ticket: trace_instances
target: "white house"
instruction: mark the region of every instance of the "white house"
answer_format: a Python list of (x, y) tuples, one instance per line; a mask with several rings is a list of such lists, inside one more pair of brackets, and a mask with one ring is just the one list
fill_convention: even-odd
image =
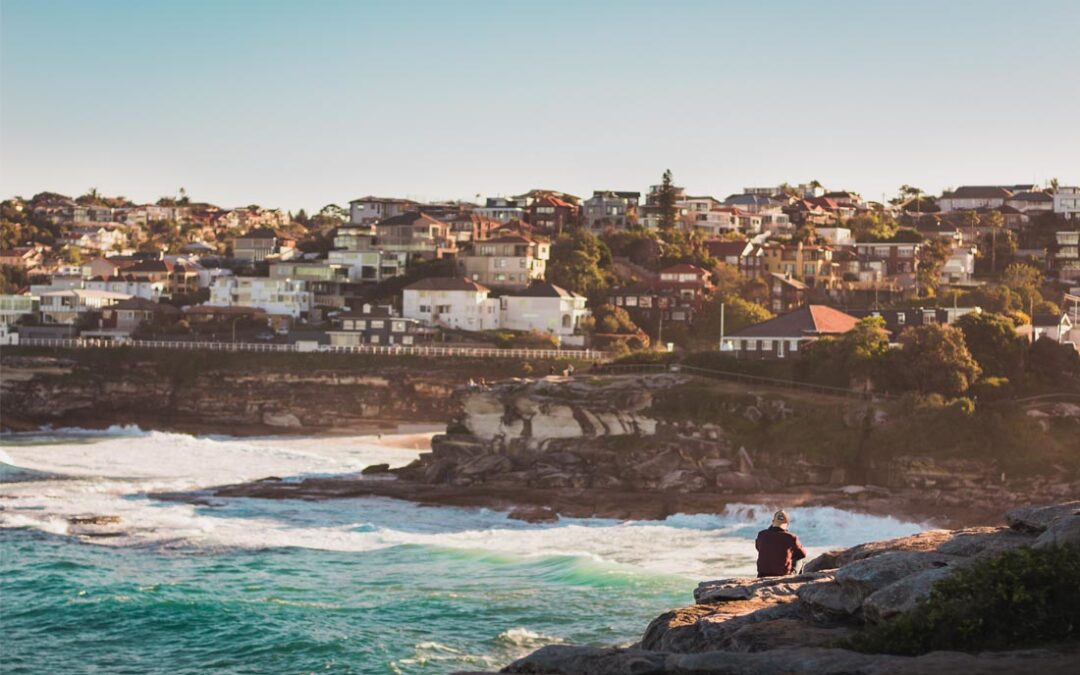
[(314, 293), (308, 289), (306, 281), (286, 278), (226, 276), (218, 276), (210, 287), (209, 306), (224, 307), (236, 306), (258, 308), (271, 315), (284, 315), (296, 318), (308, 313), (314, 305)]
[(500, 327), (507, 330), (526, 331), (536, 331), (553, 334), (565, 338), (573, 336), (582, 319), (589, 315), (585, 297), (547, 282), (536, 282), (525, 290), (499, 298), (500, 306)]
[(856, 242), (850, 229), (845, 227), (816, 227), (815, 232), (825, 243), (835, 246), (854, 246)]
[(417, 202), (411, 200), (395, 198), (384, 198), (373, 196), (366, 196), (355, 200), (350, 201), (350, 224), (360, 226), (368, 226), (380, 220), (400, 215), (418, 207)]
[(84, 287), (88, 289), (118, 293), (157, 302), (164, 296), (169, 297), (166, 281), (152, 281), (148, 279), (139, 279), (131, 277), (112, 276), (108, 277), (95, 277), (84, 281)]
[(1069, 334), (1073, 327), (1073, 324), (1067, 313), (1062, 312), (1058, 314), (1036, 314), (1032, 319), (1032, 339), (1036, 340), (1043, 336), (1060, 343), (1066, 342)]
[(955, 190), (944, 192), (938, 202), (939, 210), (944, 213), (959, 210), (970, 210), (984, 208), (997, 208), (1003, 205), (1014, 194), (1010, 190), (1000, 186), (963, 186)]
[(972, 246), (954, 248), (949, 258), (943, 265), (940, 271), (939, 282), (945, 284), (963, 284), (970, 283), (974, 280), (976, 254), (977, 248)]
[(40, 294), (40, 310), (43, 323), (66, 324), (73, 324), (77, 322), (81, 315), (91, 312), (96, 311), (132, 297), (131, 295), (106, 291), (85, 289), (69, 289), (44, 293)]
[(490, 292), (488, 288), (467, 278), (451, 277), (447, 278), (425, 278), (406, 287), (403, 292), (403, 318), (415, 319), (439, 326), (470, 331), (493, 330), (499, 328), (499, 300), (487, 298)]
[(1071, 219), (1080, 217), (1080, 187), (1060, 187), (1053, 193), (1053, 209), (1054, 213), (1061, 215), (1067, 219)]

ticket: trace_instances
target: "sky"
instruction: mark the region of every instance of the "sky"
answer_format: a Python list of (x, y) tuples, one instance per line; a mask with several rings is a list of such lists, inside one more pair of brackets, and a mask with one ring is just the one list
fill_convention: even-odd
[(538, 187), (587, 196), (595, 189), (646, 190), (667, 168), (690, 193), (723, 197), (751, 186), (819, 180), (832, 189), (854, 189), (870, 200), (893, 196), (904, 183), (935, 192), (962, 184), (1080, 183), (1080, 4), (1077, 0), (981, 1), (948, 0), (771, 2), (541, 1), (126, 0), (0, 0), (0, 196), (30, 195), (46, 189), (76, 196), (91, 188), (144, 203), (186, 189), (191, 198), (231, 206), (251, 204), (310, 211), (370, 194), (432, 200), (517, 194)]

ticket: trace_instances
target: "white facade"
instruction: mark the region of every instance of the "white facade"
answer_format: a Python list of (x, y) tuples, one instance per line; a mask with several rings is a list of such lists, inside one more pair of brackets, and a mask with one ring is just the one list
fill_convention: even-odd
[(1053, 196), (1053, 209), (1054, 213), (1059, 214), (1068, 219), (1071, 219), (1080, 217), (1080, 187), (1059, 187)]
[(414, 289), (406, 288), (403, 292), (403, 318), (416, 319), (432, 324), (457, 329), (471, 331), (493, 330), (500, 327), (499, 300), (489, 299), (487, 289), (465, 290), (442, 290)]
[(837, 246), (855, 246), (855, 240), (850, 229), (842, 227), (816, 227), (815, 231), (820, 238), (824, 240), (826, 244)]
[(130, 295), (97, 290), (79, 289), (72, 289), (43, 293), (40, 297), (40, 310), (43, 323), (64, 324), (73, 324), (78, 320), (79, 316), (88, 312), (96, 311), (131, 297)]
[(314, 304), (314, 294), (308, 290), (305, 281), (282, 278), (222, 276), (215, 279), (210, 289), (210, 297), (208, 305), (221, 307), (234, 306), (259, 308), (272, 315), (285, 315), (296, 318), (309, 312)]
[(333, 250), (328, 253), (328, 264), (349, 268), (349, 282), (360, 282), (364, 281), (377, 282), (403, 274), (406, 270), (408, 255), (404, 252), (392, 252), (377, 250)]
[(119, 278), (94, 278), (84, 281), (85, 288), (90, 289), (125, 294), (157, 302), (164, 296), (168, 297), (167, 283), (163, 281), (155, 281)]
[(537, 331), (565, 337), (573, 335), (581, 320), (591, 314), (586, 307), (586, 298), (575, 294), (568, 297), (503, 296), (499, 300), (500, 304), (499, 327), (506, 330), (525, 331)]
[(961, 247), (953, 250), (950, 257), (941, 268), (939, 280), (944, 284), (969, 283), (973, 281), (975, 269), (976, 247)]

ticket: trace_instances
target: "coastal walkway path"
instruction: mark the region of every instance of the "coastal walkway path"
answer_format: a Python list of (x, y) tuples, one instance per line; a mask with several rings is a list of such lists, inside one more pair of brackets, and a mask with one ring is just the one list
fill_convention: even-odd
[(487, 358), (494, 359), (560, 359), (605, 362), (610, 358), (606, 352), (586, 349), (546, 349), (436, 346), (416, 345), (367, 345), (345, 346), (322, 345), (315, 347), (299, 343), (289, 344), (269, 343), (175, 341), (145, 340), (126, 340), (122, 341), (74, 338), (26, 338), (11, 346), (58, 348), (63, 349), (119, 349), (124, 348), (198, 351), (281, 353), (327, 353), (396, 356)]

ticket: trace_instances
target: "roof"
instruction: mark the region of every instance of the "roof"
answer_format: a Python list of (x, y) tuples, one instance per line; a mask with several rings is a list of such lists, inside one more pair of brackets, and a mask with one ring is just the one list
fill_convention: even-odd
[(539, 205), (570, 208), (574, 208), (573, 205), (559, 198), (552, 195), (545, 195), (540, 197), (533, 202), (534, 207)]
[(219, 306), (203, 304), (189, 307), (184, 310), (186, 314), (209, 315), (219, 314), (224, 315), (230, 314), (235, 315), (254, 315), (265, 314), (264, 310), (254, 307), (240, 306), (236, 305), (228, 306)]
[(532, 239), (523, 235), (509, 234), (504, 234), (494, 238), (478, 240), (476, 243), (481, 244), (526, 244), (537, 243)]
[(571, 298), (582, 298), (582, 295), (572, 292), (548, 282), (537, 282), (532, 283), (526, 290), (511, 294), (516, 297), (548, 297)]
[(417, 202), (408, 199), (398, 198), (386, 198), (369, 195), (367, 196), (352, 200), (349, 202), (350, 204), (364, 202), (379, 202), (388, 203), (411, 204), (416, 204)]
[(997, 198), (1006, 199), (1012, 197), (1012, 192), (1003, 187), (997, 186), (961, 186), (955, 190), (943, 193), (941, 198), (982, 199), (992, 199)]
[(246, 233), (238, 238), (245, 239), (282, 239), (293, 240), (294, 237), (280, 230), (268, 228), (259, 228)]
[(426, 213), (418, 210), (413, 210), (408, 212), (380, 220), (375, 223), (376, 228), (388, 226), (411, 225), (421, 221), (437, 224), (449, 227), (445, 222), (433, 217)]
[(745, 240), (705, 240), (705, 246), (714, 257), (721, 257), (740, 256), (745, 252), (748, 246), (749, 242)]
[(670, 266), (661, 270), (659, 274), (694, 274), (699, 276), (708, 275), (708, 272), (704, 269), (695, 265), (687, 263), (683, 263)]
[(809, 305), (761, 323), (750, 326), (731, 335), (730, 337), (797, 338), (815, 335), (832, 334), (842, 334), (852, 329), (858, 320), (853, 316), (823, 305)]
[(1014, 194), (1009, 198), (1010, 200), (1034, 202), (1053, 202), (1053, 197), (1045, 192), (1041, 191), (1023, 191)]
[(132, 297), (125, 300), (122, 300), (112, 305), (110, 309), (123, 310), (136, 310), (160, 312), (168, 314), (177, 314), (181, 311), (176, 307), (172, 305), (158, 303), (144, 298), (136, 297)]
[(796, 279), (787, 276), (783, 274), (773, 272), (775, 273), (771, 273), (771, 277), (789, 286), (798, 290), (805, 290), (809, 287), (804, 283)]
[(462, 277), (428, 277), (420, 280), (405, 287), (405, 290), (463, 291), (490, 293), (490, 289), (472, 280)]

